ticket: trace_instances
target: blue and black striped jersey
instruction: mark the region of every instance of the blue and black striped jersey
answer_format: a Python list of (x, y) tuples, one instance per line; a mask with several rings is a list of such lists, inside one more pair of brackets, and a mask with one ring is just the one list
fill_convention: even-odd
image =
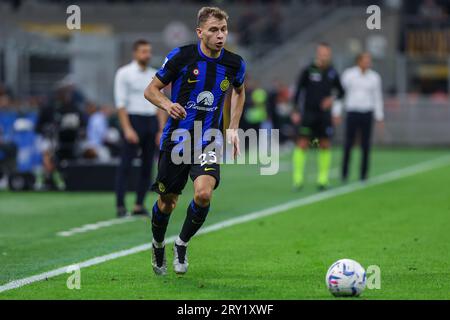
[[(239, 87), (243, 84), (245, 75), (245, 62), (240, 56), (222, 48), (219, 58), (211, 58), (202, 53), (199, 43), (177, 48), (170, 52), (160, 70), (156, 73), (156, 77), (165, 84), (172, 83), (171, 101), (178, 103), (186, 109), (187, 117), (182, 120), (176, 120), (169, 118), (164, 128), (161, 138), (160, 149), (166, 151), (171, 151), (177, 141), (171, 141), (171, 134), (178, 129), (188, 130), (193, 136), (194, 121), (202, 121), (202, 134), (209, 129), (220, 129), (225, 95), (230, 86)], [(209, 141), (202, 141), (202, 146), (206, 145)]]

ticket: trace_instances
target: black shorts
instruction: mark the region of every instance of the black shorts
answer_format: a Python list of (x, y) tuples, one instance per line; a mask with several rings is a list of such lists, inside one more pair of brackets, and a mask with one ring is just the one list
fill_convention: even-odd
[(334, 130), (333, 126), (330, 112), (305, 112), (302, 116), (300, 124), (297, 128), (297, 137), (306, 137), (310, 139), (330, 138), (333, 136)]
[(181, 194), (187, 182), (189, 175), (193, 182), (198, 176), (205, 175), (213, 176), (215, 178), (216, 182), (214, 189), (218, 187), (220, 180), (220, 165), (217, 163), (213, 163), (209, 161), (204, 164), (176, 164), (172, 162), (171, 156), (171, 152), (165, 151), (160, 151), (158, 165), (158, 174), (155, 182), (150, 189), (160, 194)]

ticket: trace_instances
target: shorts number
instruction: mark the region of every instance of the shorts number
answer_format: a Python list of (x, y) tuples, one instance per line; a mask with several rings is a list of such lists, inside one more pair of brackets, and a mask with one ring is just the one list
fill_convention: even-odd
[(217, 161), (216, 154), (214, 151), (210, 151), (207, 153), (203, 153), (197, 158), (201, 160), (201, 161), (200, 165), (202, 166), (206, 164), (210, 164), (218, 162)]

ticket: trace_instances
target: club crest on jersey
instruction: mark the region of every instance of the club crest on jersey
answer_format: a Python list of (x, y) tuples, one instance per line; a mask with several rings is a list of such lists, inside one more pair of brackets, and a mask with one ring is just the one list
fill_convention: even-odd
[(226, 77), (225, 79), (221, 81), (220, 86), (221, 90), (225, 92), (229, 87), (230, 83), (228, 79)]
[(215, 99), (213, 93), (209, 91), (204, 91), (200, 93), (199, 93), (197, 97), (196, 102), (192, 101), (188, 102), (185, 108), (188, 109), (192, 108), (195, 109), (205, 111), (213, 111), (217, 109), (217, 105), (216, 107), (211, 107), (213, 104)]
[(309, 77), (311, 81), (316, 82), (320, 82), (322, 80), (322, 76), (321, 74), (317, 72), (312, 72), (314, 73), (310, 73), (310, 77)]
[(199, 74), (200, 73), (198, 68), (194, 68), (196, 69), (193, 69), (192, 73), (194, 74), (192, 75), (198, 76)]
[(334, 79), (336, 75), (336, 73), (332, 68), (328, 73), (328, 78), (330, 79)]

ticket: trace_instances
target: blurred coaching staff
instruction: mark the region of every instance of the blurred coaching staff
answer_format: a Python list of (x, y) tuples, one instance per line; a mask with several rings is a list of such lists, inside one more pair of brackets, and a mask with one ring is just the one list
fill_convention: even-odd
[(332, 52), (330, 46), (326, 43), (319, 43), (316, 49), (315, 60), (301, 72), (298, 81), (294, 98), (294, 111), (291, 116), (292, 121), (297, 128), (296, 137), (296, 145), (294, 149), (292, 157), (293, 169), (293, 185), (294, 189), (301, 189), (304, 181), (304, 170), (306, 159), (306, 152), (311, 142), (317, 143), (319, 148), (318, 157), (318, 166), (317, 185), (320, 191), (327, 188), (329, 184), (329, 172), (331, 164), (331, 140), (333, 133), (332, 113), (331, 110), (335, 101), (343, 97), (344, 91), (341, 85), (338, 73), (331, 63)]
[[(345, 70), (342, 76), (342, 82), (346, 93), (344, 101), (344, 105), (346, 112), (345, 137), (342, 170), (342, 179), (345, 183), (348, 178), (348, 170), (350, 162), (351, 151), (357, 135), (359, 134), (362, 152), (362, 159), (360, 169), (360, 180), (367, 180), (369, 165), (369, 154), (371, 142), (373, 119), (375, 118), (380, 129), (383, 129), (383, 122), (384, 114), (383, 109), (382, 86), (381, 78), (378, 73), (371, 69), (372, 60), (370, 54), (366, 52), (357, 56), (356, 63), (357, 65)], [(341, 114), (341, 108), (338, 104), (333, 110), (333, 114), (339, 118)]]
[(115, 188), (117, 212), (118, 217), (125, 217), (128, 213), (124, 201), (129, 173), (131, 168), (132, 161), (139, 152), (141, 161), (141, 170), (137, 187), (135, 204), (132, 215), (149, 215), (143, 204), (145, 196), (150, 186), (153, 161), (160, 130), (160, 125), (157, 116), (157, 109), (145, 99), (143, 93), (149, 81), (154, 77), (156, 70), (148, 66), (152, 55), (152, 49), (150, 43), (145, 40), (137, 40), (133, 46), (133, 61), (122, 67), (116, 72), (114, 88), (115, 102), (123, 135), (123, 140), (120, 163), (117, 171)]

